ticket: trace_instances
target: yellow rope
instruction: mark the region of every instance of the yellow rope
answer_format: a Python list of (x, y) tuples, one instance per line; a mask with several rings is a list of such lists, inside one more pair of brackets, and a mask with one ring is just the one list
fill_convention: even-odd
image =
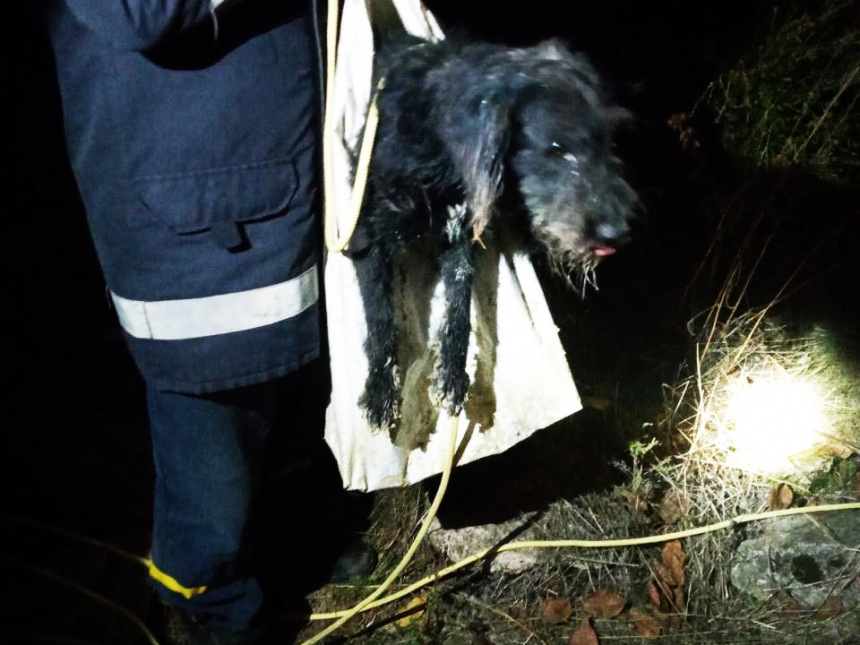
[[(367, 114), (354, 180), (354, 184), (349, 206), (349, 218), (343, 231), (339, 231), (335, 195), (336, 188), (334, 176), (334, 147), (336, 124), (336, 118), (334, 112), (334, 91), (336, 52), (336, 46), (338, 31), (338, 0), (329, 0), (327, 26), (327, 67), (326, 96), (323, 135), (323, 153), (325, 206), (324, 231), (326, 246), (330, 252), (339, 253), (345, 249), (355, 230), (362, 206), (372, 151), (378, 125), (378, 113), (375, 93)], [(383, 82), (379, 83), (377, 91), (382, 88)]]
[(193, 587), (187, 587), (183, 585), (175, 578), (159, 569), (151, 560), (148, 567), (149, 577), (156, 581), (169, 590), (182, 596), (188, 600), (206, 592), (208, 587), (204, 585)]
[[(614, 548), (646, 545), (671, 541), (731, 528), (735, 525), (785, 516), (851, 510), (860, 510), (860, 503), (843, 503), (779, 510), (753, 514), (745, 514), (713, 524), (675, 532), (638, 538), (602, 540), (523, 541), (510, 543), (497, 547), (489, 548), (462, 559), (447, 567), (418, 581), (395, 593), (365, 605), (362, 612), (385, 605), (411, 594), (419, 589), (442, 579), (492, 554), (522, 549), (561, 548)], [(342, 616), (347, 612), (333, 612), (325, 614), (313, 614), (310, 620), (319, 620), (334, 619)]]
[[(396, 580), (409, 563), (421, 544), (440, 506), (449, 482), (455, 461), (459, 423), (459, 416), (451, 415), (450, 443), (449, 452), (442, 474), (438, 490), (420, 528), (408, 550), (399, 563), (380, 586), (371, 594), (350, 609), (339, 613), (332, 617), (338, 620), (300, 645), (313, 645), (338, 629), (356, 615), (376, 605), (374, 603)], [(319, 616), (312, 615), (311, 620), (320, 620)]]
[(328, 7), (326, 43), (326, 82), (325, 113), (323, 117), (323, 164), (324, 186), (325, 231), (327, 245), (330, 225), (330, 220), (334, 220), (334, 225), (336, 229), (334, 194), (333, 162), (334, 142), (333, 136), (334, 132), (334, 88), (337, 27), (339, 4), (336, 0), (329, 0)]
[[(356, 614), (388, 604), (413, 593), (423, 587), (438, 581), (488, 556), (498, 553), (522, 549), (559, 548), (614, 548), (649, 545), (681, 539), (732, 528), (736, 525), (788, 516), (852, 510), (860, 510), (860, 502), (819, 505), (741, 515), (709, 525), (658, 535), (635, 538), (604, 540), (519, 541), (484, 550), (462, 559), (384, 598), (378, 598), (402, 571), (416, 551), (436, 514), (448, 484), (453, 466), (458, 425), (456, 417), (452, 421), (451, 441), (452, 451), (443, 471), (439, 489), (429, 511), (409, 551), (395, 570), (375, 592), (351, 609), (338, 612), (312, 614), (309, 619), (317, 621), (322, 620), (343, 619), (301, 645), (311, 645), (338, 628)], [(93, 545), (114, 550), (111, 546), (81, 537), (69, 531), (58, 531), (51, 526), (7, 516), (0, 516), (0, 521), (21, 523), (58, 532), (65, 536), (84, 541)], [(148, 567), (150, 560), (136, 556), (127, 556)]]

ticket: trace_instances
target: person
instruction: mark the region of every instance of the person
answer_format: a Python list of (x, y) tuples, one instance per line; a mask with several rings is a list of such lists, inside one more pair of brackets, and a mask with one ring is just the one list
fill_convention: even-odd
[[(281, 453), (310, 426), (321, 428), (328, 389), (320, 287), (321, 237), (319, 172), (322, 92), (316, 7), (300, 0), (48, 0), (45, 12), (62, 101), (67, 149), (110, 296), (132, 356), (145, 381), (156, 477), (150, 575), (159, 597), (181, 617), (183, 640), (204, 643), (263, 643), (271, 625), (259, 547), (269, 527), (256, 522), (273, 455)], [(368, 553), (354, 550), (351, 556), (368, 561)]]

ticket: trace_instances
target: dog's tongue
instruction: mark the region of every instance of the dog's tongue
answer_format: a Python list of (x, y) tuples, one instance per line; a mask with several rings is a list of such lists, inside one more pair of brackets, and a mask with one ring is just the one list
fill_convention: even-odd
[(611, 247), (605, 246), (599, 246), (592, 249), (593, 255), (601, 257), (611, 255), (615, 253), (615, 249)]

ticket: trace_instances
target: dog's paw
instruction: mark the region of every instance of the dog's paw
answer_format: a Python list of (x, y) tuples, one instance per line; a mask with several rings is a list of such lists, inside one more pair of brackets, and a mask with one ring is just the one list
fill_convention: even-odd
[(387, 369), (375, 373), (371, 372), (367, 379), (364, 392), (359, 399), (359, 404), (364, 410), (368, 421), (374, 428), (386, 429), (392, 427), (399, 416), (400, 410), (400, 400), (395, 373), (392, 369)]
[(452, 415), (458, 415), (462, 410), (470, 385), (470, 380), (464, 369), (458, 373), (450, 372), (440, 369), (433, 381), (429, 390), (431, 400), (436, 407), (443, 407)]
[(359, 400), (359, 404), (364, 410), (368, 423), (373, 427), (379, 429), (387, 429), (393, 426), (399, 415), (400, 408), (399, 401), (384, 397), (377, 393), (376, 394), (365, 391)]

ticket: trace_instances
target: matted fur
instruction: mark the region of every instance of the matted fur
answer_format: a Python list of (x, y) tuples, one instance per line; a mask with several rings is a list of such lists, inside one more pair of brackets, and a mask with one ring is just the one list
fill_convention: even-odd
[(553, 266), (566, 275), (576, 270), (587, 280), (598, 256), (607, 254), (626, 239), (637, 197), (621, 176), (621, 164), (612, 152), (611, 137), (615, 125), (626, 113), (603, 98), (599, 77), (584, 56), (571, 54), (556, 40), (528, 48), (511, 48), (488, 44), (399, 40), (379, 49), (377, 73), (385, 79), (378, 97), (380, 125), (374, 148), (363, 209), (351, 248), (365, 308), (369, 370), (361, 403), (372, 426), (390, 427), (398, 417), (397, 331), (394, 320), (392, 264), (399, 251), (421, 236), (434, 239), (446, 300), (434, 389), (451, 413), (460, 412), (469, 387), (466, 365), (470, 326), (470, 308), (476, 248), (501, 232), (515, 231), (527, 246), (547, 253)]

